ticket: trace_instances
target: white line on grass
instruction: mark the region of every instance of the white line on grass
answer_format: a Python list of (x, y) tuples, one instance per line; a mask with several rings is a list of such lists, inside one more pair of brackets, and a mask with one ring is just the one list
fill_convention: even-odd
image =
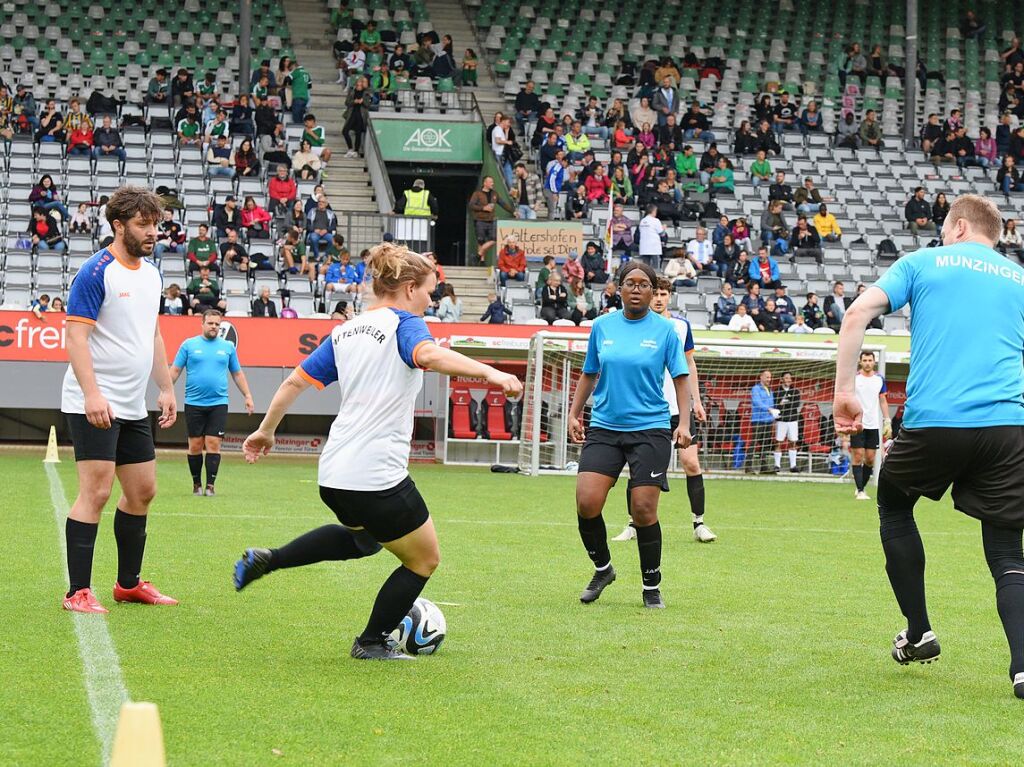
[[(101, 748), (102, 763), (106, 764), (109, 759), (121, 704), (129, 699), (122, 675), (118, 656), (103, 616), (94, 614), (71, 613), (84, 669), (84, 680), (91, 710), (94, 729)], [(51, 498), (61, 551), (65, 561), (67, 556), (64, 525), (69, 509), (60, 478), (53, 464), (46, 464), (45, 468), (49, 481)]]

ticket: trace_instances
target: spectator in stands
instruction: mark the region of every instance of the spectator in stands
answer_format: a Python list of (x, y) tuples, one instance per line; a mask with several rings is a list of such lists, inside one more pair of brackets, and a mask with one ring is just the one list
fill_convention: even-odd
[(568, 293), (562, 282), (561, 277), (556, 270), (549, 274), (546, 284), (541, 291), (541, 302), (540, 317), (550, 325), (557, 320), (571, 319), (572, 312), (568, 305)]
[(791, 234), (788, 251), (792, 254), (790, 260), (800, 257), (813, 257), (818, 264), (823, 264), (823, 254), (820, 235), (815, 227), (810, 225), (805, 215), (799, 215), (796, 225)]
[(566, 219), (572, 221), (581, 221), (589, 215), (589, 203), (587, 199), (586, 188), (584, 185), (579, 185), (576, 189), (574, 194), (568, 195), (566, 200), (565, 215)]
[(1024, 263), (1024, 240), (1016, 228), (1016, 220), (1008, 217), (1005, 221), (1003, 231), (998, 242), (997, 247), (1001, 252), (1008, 256), (1013, 256)]
[(518, 237), (514, 234), (510, 234), (506, 239), (505, 243), (499, 252), (498, 259), (499, 283), (504, 287), (508, 281), (525, 282), (527, 266), (525, 251), (519, 246)]
[(32, 215), (27, 231), (34, 247), (41, 252), (49, 250), (63, 252), (66, 248), (59, 225), (46, 209), (40, 206), (33, 206)]
[(228, 229), (227, 234), (226, 241), (220, 244), (220, 256), (222, 264), (228, 266), (237, 271), (246, 272), (250, 270), (250, 260), (248, 252), (242, 244), (238, 242), (238, 232), (234, 229)]
[(995, 139), (993, 138), (991, 130), (987, 127), (981, 127), (979, 133), (979, 138), (974, 141), (975, 159), (977, 165), (987, 170), (989, 167), (993, 167), (996, 163), (998, 158), (998, 152)]
[(925, 189), (919, 185), (915, 190), (913, 195), (905, 206), (904, 215), (910, 230), (915, 236), (923, 232), (934, 233), (936, 229), (932, 217), (931, 207), (925, 199)]
[(639, 127), (645, 124), (649, 126), (657, 123), (658, 119), (658, 112), (651, 108), (650, 100), (645, 96), (641, 96), (639, 100), (639, 104), (630, 111), (630, 118), (633, 126)]
[(785, 180), (785, 172), (780, 170), (775, 173), (775, 181), (769, 186), (769, 201), (782, 201), (784, 210), (794, 210), (794, 197), (792, 187)]
[[(503, 116), (493, 129), (491, 133), (491, 148), (496, 158), (508, 188), (513, 188), (513, 167), (512, 158), (514, 142), (509, 136), (509, 130), (511, 122), (508, 118)], [(589, 142), (584, 135), (580, 137), (587, 142), (589, 148)]]
[(813, 225), (821, 240), (832, 243), (840, 241), (842, 233), (835, 216), (829, 212), (825, 204), (818, 205), (818, 211), (813, 220)]
[(743, 120), (738, 128), (734, 138), (734, 145), (733, 150), (736, 155), (740, 156), (754, 154), (758, 149), (758, 140), (755, 132), (751, 130), (750, 123), (748, 120)]
[(185, 234), (180, 225), (174, 218), (174, 211), (164, 208), (163, 216), (158, 228), (157, 238), (153, 250), (153, 259), (159, 266), (163, 257), (168, 252), (179, 256), (185, 252)]
[(547, 166), (544, 184), (544, 195), (547, 203), (548, 219), (552, 220), (559, 217), (559, 213), (565, 212), (558, 202), (559, 195), (569, 176), (568, 162), (563, 151), (559, 150), (557, 158), (551, 161)]
[(83, 202), (79, 204), (75, 213), (72, 214), (69, 224), (69, 231), (73, 234), (86, 234), (91, 233), (92, 225), (88, 208), (90, 204)]
[(64, 141), (66, 134), (63, 128), (64, 118), (53, 99), (49, 99), (46, 103), (46, 107), (39, 119), (39, 125), (35, 137), (35, 142), (56, 142), (60, 143)]
[(954, 138), (953, 145), (955, 158), (957, 165), (961, 169), (967, 167), (986, 167), (983, 163), (978, 161), (975, 152), (975, 147), (974, 143), (966, 134), (966, 127), (961, 125), (956, 131)]
[(759, 149), (755, 160), (750, 167), (750, 179), (753, 186), (756, 190), (761, 184), (770, 182), (772, 175), (772, 169), (765, 150)]
[(570, 285), (572, 304), (572, 308), (570, 318), (576, 325), (580, 325), (585, 320), (593, 321), (597, 316), (597, 310), (591, 292), (583, 282), (582, 280), (571, 280)]
[[(293, 123), (298, 124), (304, 120), (312, 86), (312, 78), (305, 68), (295, 60), (289, 63), (289, 78), (291, 92), (290, 94), (291, 102), (289, 106)], [(328, 162), (329, 157), (323, 161)]]
[(253, 108), (250, 104), (250, 98), (248, 94), (240, 94), (235, 104), (232, 108), (229, 125), (229, 129), (232, 134), (251, 136), (255, 135), (255, 128), (253, 122), (253, 116), (254, 112)]
[(806, 323), (805, 316), (801, 313), (796, 315), (794, 323), (787, 328), (787, 332), (797, 334), (809, 334), (814, 332)]
[(736, 289), (745, 291), (746, 287), (750, 280), (750, 271), (751, 261), (748, 251), (741, 250), (736, 261), (732, 263), (726, 276), (726, 280)]
[(836, 281), (833, 285), (833, 289), (831, 294), (825, 298), (823, 310), (825, 317), (825, 321), (829, 327), (838, 332), (846, 312), (854, 299), (845, 295), (845, 284), (841, 281)]
[(765, 302), (765, 309), (760, 314), (756, 321), (759, 332), (784, 332), (785, 328), (779, 315), (774, 299), (769, 297)]
[(287, 173), (291, 165), (291, 159), (287, 153), (287, 141), (284, 126), (280, 123), (276, 123), (271, 133), (261, 135), (259, 139), (262, 157), (267, 166), (267, 170), (278, 169), (283, 167)]
[(569, 134), (565, 136), (566, 148), (569, 156), (570, 162), (577, 163), (582, 160), (585, 153), (591, 150), (591, 144), (588, 136), (582, 130), (582, 124), (578, 121), (573, 121)]
[(556, 262), (553, 256), (548, 255), (542, 258), (542, 266), (538, 273), (534, 288), (535, 297), (539, 300), (542, 290), (546, 284), (551, 273), (557, 270)]
[(713, 308), (713, 324), (728, 324), (738, 309), (732, 286), (729, 282), (724, 282), (721, 288), (720, 294)]
[(934, 165), (958, 163), (956, 130), (949, 129), (943, 133), (945, 134), (932, 144), (930, 160)]
[(707, 232), (704, 227), (698, 226), (695, 233), (695, 238), (688, 242), (685, 253), (692, 263), (695, 269), (702, 272), (715, 269), (714, 258), (715, 249), (712, 243), (707, 239)]
[(736, 308), (735, 312), (728, 322), (728, 330), (734, 332), (758, 332), (757, 326), (752, 318), (748, 315), (746, 306), (741, 303)]
[(258, 178), (260, 174), (260, 163), (257, 155), (253, 148), (252, 140), (248, 137), (244, 137), (238, 149), (234, 154), (234, 168), (236, 176)]
[(761, 286), (757, 281), (752, 281), (747, 285), (745, 294), (739, 303), (745, 307), (749, 316), (758, 323), (760, 314), (764, 311), (765, 305), (764, 300), (761, 296), (760, 291)]
[[(461, 61), (461, 85), (475, 88), (478, 84), (478, 56), (472, 48), (466, 48)], [(521, 128), (520, 131), (525, 136), (525, 130)]]
[(224, 239), (227, 235), (228, 231), (233, 230), (237, 231), (242, 228), (241, 214), (237, 207), (237, 199), (232, 195), (228, 195), (222, 205), (215, 205), (213, 215), (212, 222), (217, 236)]
[(178, 121), (176, 129), (178, 140), (180, 145), (193, 145), (200, 146), (202, 142), (201, 126), (197, 120), (197, 115), (193, 106), (191, 109), (187, 110), (183, 118)]
[(491, 324), (504, 324), (511, 321), (512, 313), (508, 307), (499, 299), (496, 293), (492, 292), (487, 294), (488, 306), (484, 314), (480, 317), (479, 321)]
[(217, 245), (208, 235), (209, 229), (208, 224), (202, 223), (198, 227), (198, 235), (190, 240), (186, 249), (189, 273), (204, 266), (208, 268), (217, 268)]
[(691, 145), (687, 144), (682, 147), (682, 151), (675, 153), (674, 162), (675, 169), (678, 177), (683, 184), (695, 188), (700, 180), (700, 175), (697, 160)]
[(276, 318), (278, 317), (276, 306), (273, 300), (271, 299), (270, 288), (264, 285), (260, 290), (259, 296), (253, 300), (251, 313), (253, 317)]
[(758, 123), (758, 128), (754, 135), (754, 149), (764, 149), (769, 157), (777, 155), (781, 153), (781, 147), (777, 137), (771, 126), (771, 122), (767, 119), (763, 119)]
[(725, 278), (728, 274), (730, 268), (734, 262), (738, 260), (741, 249), (736, 244), (733, 236), (730, 230), (727, 230), (721, 242), (715, 246), (713, 257), (713, 268), (716, 275), (720, 278)]
[(711, 191), (716, 194), (733, 194), (735, 190), (735, 184), (733, 171), (727, 158), (723, 155), (718, 157), (717, 167), (709, 178)]
[(1024, 182), (1022, 180), (1013, 155), (1009, 154), (1004, 156), (1002, 165), (997, 173), (996, 182), (997, 188), (1001, 190), (1004, 194), (1008, 195), (1012, 192), (1017, 192), (1024, 191)]
[(963, 124), (962, 110), (955, 108), (951, 110), (949, 117), (945, 121), (944, 127), (947, 132), (950, 131), (956, 132)]
[(536, 220), (539, 216), (547, 216), (547, 207), (541, 181), (537, 175), (529, 173), (524, 163), (520, 162), (515, 164), (514, 173), (514, 183), (510, 191), (516, 206), (516, 217), (522, 220)]
[(24, 83), (18, 83), (15, 89), (16, 93), (12, 100), (12, 112), (17, 112), (20, 110), (19, 118), (23, 117), (29, 129), (33, 132), (39, 128), (39, 119), (37, 113), (37, 106), (33, 94), (29, 91)]
[(1021, 123), (1012, 133), (1009, 140), (1006, 154), (1012, 156), (1016, 163), (1024, 159), (1024, 123)]
[(344, 293), (359, 293), (360, 279), (355, 266), (351, 262), (350, 252), (342, 247), (336, 259), (332, 258), (325, 268), (320, 269), (324, 272), (325, 282), (325, 291), (329, 293), (333, 292)]
[(920, 137), (921, 147), (926, 157), (931, 157), (933, 148), (945, 135), (943, 128), (939, 121), (939, 115), (933, 112), (928, 115), (927, 120), (921, 131)]
[(669, 75), (665, 75), (660, 81), (660, 87), (654, 94), (651, 106), (657, 114), (657, 125), (665, 125), (668, 115), (679, 111), (679, 93), (673, 83), (673, 78)]
[(283, 136), (283, 124), (278, 121), (276, 112), (267, 100), (253, 97), (254, 111), (254, 118), (257, 136), (261, 137), (275, 133), (279, 125)]
[[(566, 259), (562, 267), (562, 273), (565, 280), (570, 286), (570, 290), (573, 281), (584, 279), (584, 271), (576, 249), (572, 248), (568, 252)], [(585, 251), (593, 247), (596, 252), (599, 246), (592, 241), (587, 243)]]
[(1000, 59), (1003, 64), (1005, 74), (1012, 72), (1018, 63), (1024, 64), (1024, 51), (1021, 47), (1020, 37), (1014, 36), (1011, 41), (1010, 45), (1000, 53)]
[(806, 303), (801, 311), (801, 315), (804, 322), (807, 326), (813, 330), (823, 327), (825, 323), (825, 316), (823, 310), (818, 304), (818, 296), (813, 292), (808, 292)]
[[(667, 119), (664, 125), (658, 127), (655, 133), (657, 144), (671, 152), (677, 151), (683, 144), (683, 130), (679, 125), (675, 114), (670, 114)], [(684, 118), (689, 116), (688, 112)]]
[(978, 39), (983, 35), (987, 28), (985, 24), (980, 20), (972, 9), (968, 9), (960, 23), (960, 29), (961, 33), (965, 39)]
[(734, 241), (741, 251), (745, 251), (749, 254), (753, 249), (753, 245), (751, 239), (751, 231), (744, 216), (739, 216), (732, 224), (731, 231)]
[(216, 82), (216, 73), (209, 69), (205, 74), (203, 81), (197, 86), (197, 101), (199, 105), (205, 105), (208, 100), (217, 100), (218, 96)]
[(726, 234), (731, 234), (731, 226), (728, 215), (723, 214), (719, 217), (719, 221), (712, 232), (711, 237), (712, 245), (716, 247), (722, 243)]
[(180, 286), (176, 283), (171, 283), (162, 294), (160, 301), (159, 314), (163, 315), (180, 316), (186, 316), (192, 313), (191, 306), (186, 296), (181, 293)]
[(418, 178), (413, 181), (412, 187), (404, 191), (395, 201), (394, 214), (418, 217), (437, 217), (439, 213), (439, 204), (436, 196), (425, 187), (425, 182), (422, 178)]
[(797, 212), (808, 215), (816, 213), (821, 205), (825, 201), (820, 192), (815, 186), (812, 178), (806, 177), (803, 184), (792, 193), (792, 200)]
[(451, 284), (446, 284), (443, 291), (439, 304), (436, 315), (442, 322), (451, 323), (461, 322), (462, 313), (462, 301), (456, 296), (454, 288)]
[(720, 157), (716, 143), (712, 142), (702, 156), (699, 165), (699, 170), (701, 185), (705, 187), (710, 186), (710, 180), (713, 173), (717, 168)]
[(583, 273), (582, 279), (589, 285), (602, 284), (608, 280), (607, 263), (605, 256), (598, 248), (595, 242), (588, 242), (580, 262)]
[(582, 124), (583, 132), (589, 136), (597, 136), (603, 141), (607, 141), (610, 134), (609, 127), (603, 123), (604, 113), (600, 106), (598, 100), (595, 96), (589, 96), (587, 105), (577, 110), (576, 118)]
[(620, 165), (614, 169), (611, 178), (610, 194), (615, 204), (632, 204), (634, 200), (634, 192), (631, 180), (623, 165)]
[(93, 138), (92, 156), (95, 160), (105, 156), (115, 155), (123, 164), (126, 159), (126, 154), (121, 137), (117, 129), (113, 127), (110, 115), (103, 115), (101, 126), (94, 131)]
[[(280, 253), (285, 272), (292, 275), (301, 273), (307, 276), (310, 282), (315, 282), (317, 275), (317, 259), (307, 257), (307, 250), (300, 230), (294, 227), (289, 227), (280, 248)], [(344, 249), (344, 238), (339, 235), (334, 235), (325, 261), (341, 260), (341, 254)], [(327, 262), (321, 269), (321, 273), (325, 273), (327, 268)]]
[(593, 174), (587, 176), (585, 183), (586, 193), (588, 202), (592, 204), (607, 204), (612, 186), (610, 179), (606, 176), (603, 163), (598, 163), (596, 168)]
[(874, 110), (869, 109), (866, 113), (863, 121), (860, 126), (858, 133), (861, 142), (861, 146), (875, 148), (877, 151), (884, 147), (883, 137), (881, 126), (876, 119), (876, 114)]
[(847, 111), (838, 123), (835, 138), (835, 145), (842, 148), (857, 149), (859, 146), (859, 129), (855, 122), (853, 111)]
[(231, 147), (228, 136), (222, 135), (210, 144), (206, 154), (206, 165), (207, 175), (212, 177), (219, 176), (231, 178), (235, 177), (234, 158), (234, 152)]
[(291, 162), (291, 167), (297, 178), (304, 180), (316, 180), (322, 169), (322, 164), (320, 158), (313, 150), (312, 146), (308, 140), (303, 139), (300, 143), (300, 147), (293, 156)]
[(681, 248), (673, 250), (673, 256), (665, 266), (664, 271), (665, 276), (671, 281), (675, 287), (694, 287), (697, 283), (697, 272), (692, 260), (688, 255), (687, 251)]
[(797, 125), (802, 135), (805, 137), (812, 132), (821, 132), (823, 129), (822, 117), (816, 103), (813, 99), (808, 101), (800, 115)]
[(190, 298), (192, 313), (210, 308), (225, 312), (227, 307), (225, 300), (221, 298), (221, 293), (217, 279), (211, 276), (210, 266), (203, 264), (199, 269), (199, 274), (190, 281), (186, 289), (187, 294)]
[(860, 78), (862, 86), (866, 80), (868, 64), (866, 57), (862, 54), (860, 43), (854, 41), (847, 51), (846, 56), (839, 70), (839, 77), (841, 85), (845, 88), (850, 74)]
[(762, 243), (769, 246), (778, 241), (788, 241), (790, 232), (784, 217), (782, 200), (771, 200), (762, 216), (760, 224), (761, 230), (761, 239)]
[[(634, 247), (634, 230), (636, 223), (624, 213), (623, 204), (615, 203), (613, 207), (613, 214), (610, 220), (612, 251), (621, 254), (629, 255)], [(603, 282), (603, 279), (596, 279), (592, 280), (588, 278), (588, 282)]]
[(93, 124), (91, 118), (81, 110), (79, 98), (72, 98), (68, 113), (64, 119), (63, 128), (67, 136), (69, 154), (90, 154), (93, 141)]
[(186, 68), (179, 68), (175, 78), (171, 81), (170, 92), (173, 106), (179, 106), (194, 99), (195, 93), (195, 89), (192, 76)]
[[(366, 69), (367, 57), (360, 42), (356, 42), (352, 48), (340, 60), (338, 70), (339, 76), (336, 84), (353, 85), (356, 79), (364, 74)], [(397, 48), (390, 66), (394, 70), (396, 62), (403, 61), (406, 68), (411, 68), (413, 62), (412, 57), (404, 53), (404, 48), (400, 54)]]
[(775, 286), (775, 294), (774, 301), (776, 309), (776, 313), (781, 321), (783, 329), (787, 330), (796, 320), (799, 315), (794, 302), (787, 294), (785, 285), (780, 283)]
[(552, 131), (547, 134), (545, 141), (539, 149), (538, 156), (538, 168), (540, 175), (544, 176), (549, 169), (551, 164), (554, 160), (558, 159), (559, 153), (565, 154), (564, 140), (560, 137), (559, 133)]
[[(337, 226), (336, 216), (329, 206), (326, 197), (322, 197), (318, 202), (316, 208), (310, 210), (306, 217), (307, 221), (306, 229), (308, 233), (307, 240), (311, 249), (313, 258), (319, 260), (321, 256), (321, 251), (329, 245)], [(247, 206), (251, 198), (247, 198), (246, 202)]]
[(67, 221), (70, 216), (69, 211), (62, 201), (60, 193), (49, 174), (44, 174), (36, 185), (31, 189), (28, 199), (33, 208), (41, 208), (48, 212), (56, 210), (60, 215), (62, 221)]
[(162, 68), (157, 70), (154, 77), (150, 79), (147, 87), (146, 100), (149, 105), (167, 105), (170, 101), (170, 85), (168, 81), (168, 74), (166, 70)]
[(228, 120), (226, 111), (221, 108), (215, 101), (211, 101), (203, 111), (204, 139), (204, 144), (209, 144), (214, 142), (221, 137), (230, 137), (230, 124)]
[(938, 231), (940, 231), (949, 212), (950, 207), (945, 194), (941, 192), (937, 194), (935, 201), (932, 206), (932, 218)]
[[(767, 289), (774, 289), (777, 285), (781, 284), (779, 267), (777, 261), (769, 253), (767, 247), (762, 245), (758, 250), (758, 258), (749, 264), (749, 282), (746, 289), (750, 290), (755, 287)], [(757, 311), (751, 311), (752, 315), (756, 315)]]
[(600, 297), (598, 309), (599, 315), (603, 315), (613, 311), (618, 311), (622, 310), (622, 302), (615, 281), (608, 281), (605, 286)]
[(787, 130), (799, 129), (799, 114), (797, 105), (790, 101), (790, 97), (788, 91), (781, 91), (780, 98), (773, 111), (773, 126), (776, 134), (780, 136)]
[[(326, 130), (318, 124), (314, 114), (306, 114), (303, 119), (304, 130), (300, 139), (309, 143), (313, 152), (321, 158), (321, 168), (325, 169), (332, 155), (332, 150), (326, 147)], [(356, 136), (358, 143), (362, 141), (362, 133)], [(346, 116), (346, 126), (348, 126), (350, 117)], [(365, 133), (365, 119), (362, 126)], [(357, 156), (350, 152), (347, 156)], [(346, 135), (346, 141), (348, 144), (348, 136)], [(357, 150), (361, 144), (357, 143)], [(350, 114), (346, 109), (346, 115)]]
[(716, 141), (715, 135), (710, 129), (710, 123), (707, 117), (703, 112), (698, 102), (694, 101), (691, 105), (690, 110), (683, 116), (681, 125), (683, 132), (683, 140), (700, 140), (707, 143)]
[(484, 263), (487, 250), (494, 245), (496, 238), (495, 208), (499, 205), (510, 213), (515, 212), (511, 205), (502, 200), (494, 189), (494, 182), (492, 176), (484, 176), (481, 188), (474, 192), (469, 201), (470, 213), (474, 220), (477, 243), (477, 250), (479, 262)]
[(625, 151), (629, 151), (634, 146), (635, 142), (630, 131), (628, 131), (626, 122), (622, 120), (617, 120), (614, 125), (614, 130), (611, 144), (614, 149)]

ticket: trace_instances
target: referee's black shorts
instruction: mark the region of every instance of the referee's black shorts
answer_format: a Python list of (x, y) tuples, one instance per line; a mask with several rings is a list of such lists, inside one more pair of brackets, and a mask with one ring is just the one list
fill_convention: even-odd
[(386, 543), (400, 538), (418, 529), (429, 519), (429, 511), (412, 478), (408, 476), (393, 488), (379, 491), (354, 491), (320, 486), (320, 495), (325, 504), (333, 511), (343, 526), (354, 529), (365, 529), (378, 543)]
[(228, 405), (224, 404), (212, 406), (199, 406), (186, 403), (184, 408), (187, 436), (191, 438), (209, 436), (220, 438), (224, 437), (228, 412)]
[(592, 426), (587, 430), (579, 461), (578, 472), (593, 472), (617, 479), (626, 464), (630, 467), (629, 486), (657, 485), (664, 488), (667, 471), (671, 460), (672, 446), (672, 430), (659, 428), (634, 431), (616, 431)]
[(882, 464), (879, 482), (888, 481), (907, 494), (939, 500), (951, 485), (954, 507), (961, 512), (1000, 527), (1024, 530), (1024, 426), (995, 426), (974, 428), (944, 428), (937, 427), (914, 429), (903, 427)]
[(860, 432), (850, 436), (850, 449), (860, 448), (872, 450), (878, 450), (880, 443), (880, 429), (864, 429)]
[(142, 463), (155, 460), (155, 450), (149, 417), (137, 420), (114, 419), (109, 429), (100, 429), (90, 424), (84, 414), (66, 413), (66, 417), (74, 449), (75, 461), (93, 460), (114, 462), (116, 466)]

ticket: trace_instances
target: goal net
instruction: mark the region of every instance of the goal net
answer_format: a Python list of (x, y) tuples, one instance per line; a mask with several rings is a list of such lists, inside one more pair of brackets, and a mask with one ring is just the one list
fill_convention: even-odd
[[(775, 452), (781, 448), (781, 470), (789, 477), (789, 448), (797, 450), (797, 467), (802, 475), (820, 478), (842, 476), (848, 467), (848, 450), (842, 439), (838, 439), (830, 416), (834, 389), (836, 343), (831, 342), (715, 339), (696, 342), (695, 352), (702, 402), (708, 418), (693, 431), (703, 471), (724, 476), (772, 470)], [(581, 446), (571, 442), (568, 436), (568, 416), (573, 394), (582, 371), (588, 338), (586, 334), (565, 334), (543, 331), (531, 338), (518, 461), (520, 471), (527, 474), (572, 473), (578, 464)], [(785, 372), (793, 376), (792, 386), (799, 392), (799, 405), (779, 414), (795, 425), (796, 444), (776, 442), (781, 431), (777, 421), (769, 428), (752, 422), (752, 393), (764, 369), (773, 374), (769, 389), (777, 396)], [(864, 349), (876, 352), (879, 373), (885, 374), (884, 346), (865, 345)], [(679, 473), (678, 453), (674, 453), (670, 471)], [(584, 410), (585, 423), (589, 422), (590, 402)], [(786, 426), (787, 439), (794, 427)]]

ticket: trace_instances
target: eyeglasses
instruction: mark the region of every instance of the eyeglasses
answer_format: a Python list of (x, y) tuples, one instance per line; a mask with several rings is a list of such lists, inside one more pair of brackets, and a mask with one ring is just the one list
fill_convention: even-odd
[(652, 284), (647, 281), (639, 282), (627, 281), (621, 284), (622, 289), (629, 291), (642, 291), (652, 289)]

